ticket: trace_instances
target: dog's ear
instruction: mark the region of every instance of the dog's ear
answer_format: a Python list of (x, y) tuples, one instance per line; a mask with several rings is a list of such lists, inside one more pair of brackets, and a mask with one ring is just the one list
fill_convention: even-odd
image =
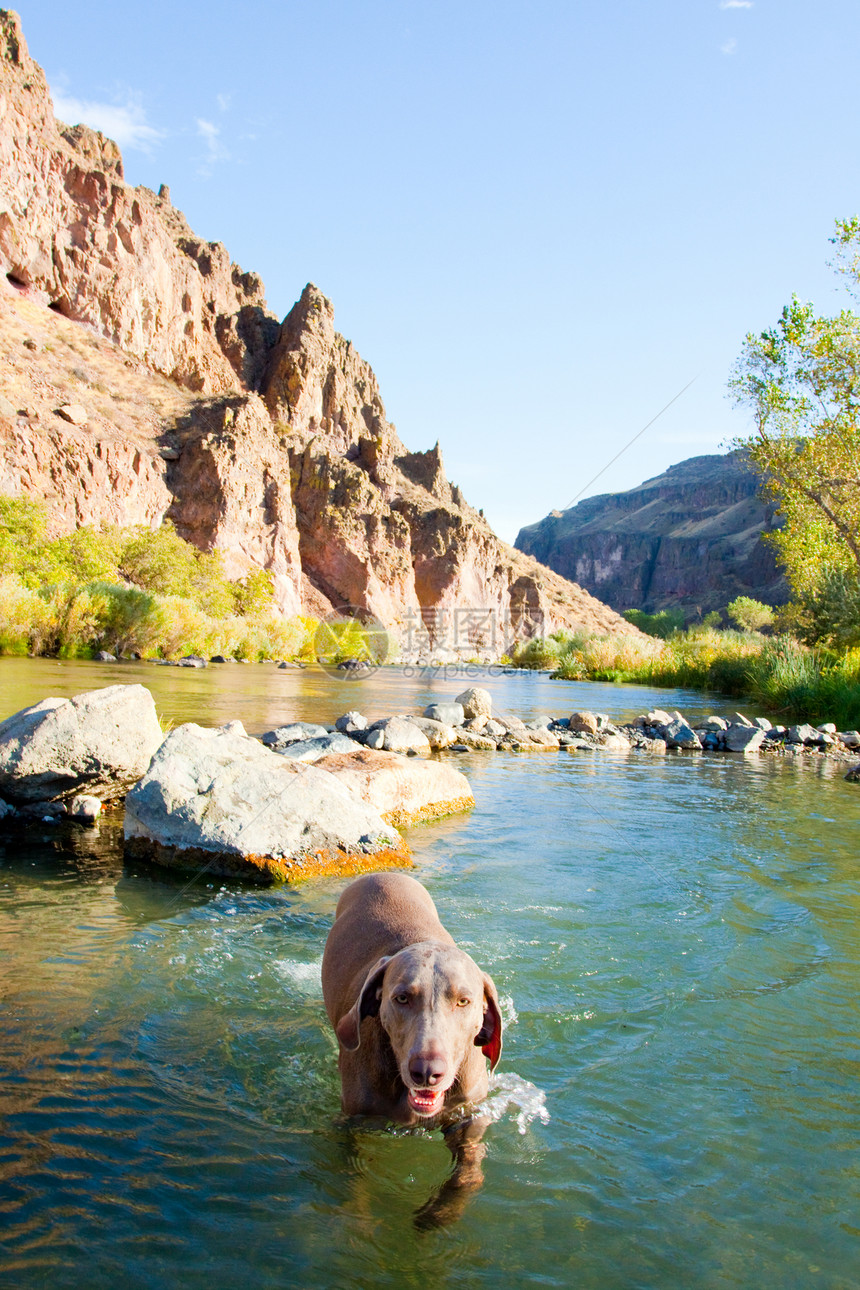
[(475, 1045), (481, 1047), (483, 1054), (489, 1059), (491, 1071), (495, 1068), (500, 1058), (502, 1047), (502, 1024), (495, 984), (487, 974), (483, 974), (484, 992), (484, 1017), (482, 1026), (474, 1041)]
[(376, 962), (367, 975), (355, 1004), (341, 1019), (336, 1026), (336, 1034), (343, 1048), (349, 1051), (356, 1051), (360, 1044), (360, 1022), (366, 1017), (377, 1016), (379, 1011), (382, 981), (386, 967), (391, 960), (391, 956), (384, 956)]

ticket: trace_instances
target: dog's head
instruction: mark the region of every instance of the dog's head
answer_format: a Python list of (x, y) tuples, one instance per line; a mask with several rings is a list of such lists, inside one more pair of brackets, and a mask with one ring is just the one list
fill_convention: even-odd
[(361, 1021), (376, 1015), (388, 1036), (411, 1109), (419, 1116), (437, 1116), (472, 1046), (480, 1047), (494, 1069), (501, 1054), (502, 1026), (495, 984), (463, 951), (453, 945), (427, 941), (408, 946), (394, 956), (381, 958), (369, 971), (355, 1004), (337, 1025), (336, 1032), (341, 1045), (350, 1052), (359, 1048)]

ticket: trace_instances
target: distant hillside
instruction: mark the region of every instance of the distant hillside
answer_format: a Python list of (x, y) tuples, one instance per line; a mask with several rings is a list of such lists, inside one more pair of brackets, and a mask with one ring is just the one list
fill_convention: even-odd
[(654, 612), (679, 605), (691, 614), (722, 608), (741, 593), (771, 604), (785, 603), (790, 592), (762, 535), (775, 526), (773, 510), (757, 496), (758, 480), (738, 453), (692, 457), (629, 491), (592, 497), (563, 512), (557, 511), (519, 532), (515, 546), (587, 589), (619, 612), (632, 607)]

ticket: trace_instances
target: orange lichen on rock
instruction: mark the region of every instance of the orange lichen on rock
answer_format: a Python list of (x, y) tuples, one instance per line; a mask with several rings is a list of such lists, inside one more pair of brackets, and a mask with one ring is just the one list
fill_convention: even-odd
[(126, 838), (125, 847), (126, 855), (132, 858), (155, 862), (164, 867), (211, 876), (243, 879), (257, 885), (293, 884), (312, 878), (331, 877), (348, 877), (382, 869), (415, 867), (410, 849), (405, 843), (371, 852), (317, 851), (289, 859), (259, 855), (209, 851), (201, 848), (182, 848), (162, 845), (147, 838)]

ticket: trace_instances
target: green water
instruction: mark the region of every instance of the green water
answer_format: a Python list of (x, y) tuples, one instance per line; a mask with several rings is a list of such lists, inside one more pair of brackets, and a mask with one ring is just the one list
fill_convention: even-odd
[[(0, 843), (0, 1058), (0, 1282), (21, 1287), (510, 1287), (857, 1287), (860, 1283), (858, 1050), (860, 790), (835, 773), (756, 759), (682, 756), (471, 754), (456, 760), (475, 788), (474, 812), (410, 832), (418, 870), (454, 936), (497, 980), (506, 1020), (504, 1053), (493, 1085), (484, 1186), (455, 1226), (420, 1233), (411, 1218), (446, 1175), (449, 1157), (438, 1135), (354, 1129), (340, 1121), (334, 1045), (322, 1007), (318, 971), (340, 883), (262, 892), (233, 885), (191, 885), (121, 859), (118, 816), (93, 833), (41, 831)], [(163, 716), (212, 724), (238, 716), (253, 733), (294, 717), (329, 719), (352, 706), (377, 716), (455, 694), (469, 681), (387, 672), (354, 684), (260, 665), (192, 671), (0, 659), (0, 717), (40, 697), (136, 679), (150, 685)], [(527, 716), (588, 706), (624, 718), (650, 705), (721, 711), (700, 695), (559, 682), (519, 675), (489, 679), (497, 709)]]

